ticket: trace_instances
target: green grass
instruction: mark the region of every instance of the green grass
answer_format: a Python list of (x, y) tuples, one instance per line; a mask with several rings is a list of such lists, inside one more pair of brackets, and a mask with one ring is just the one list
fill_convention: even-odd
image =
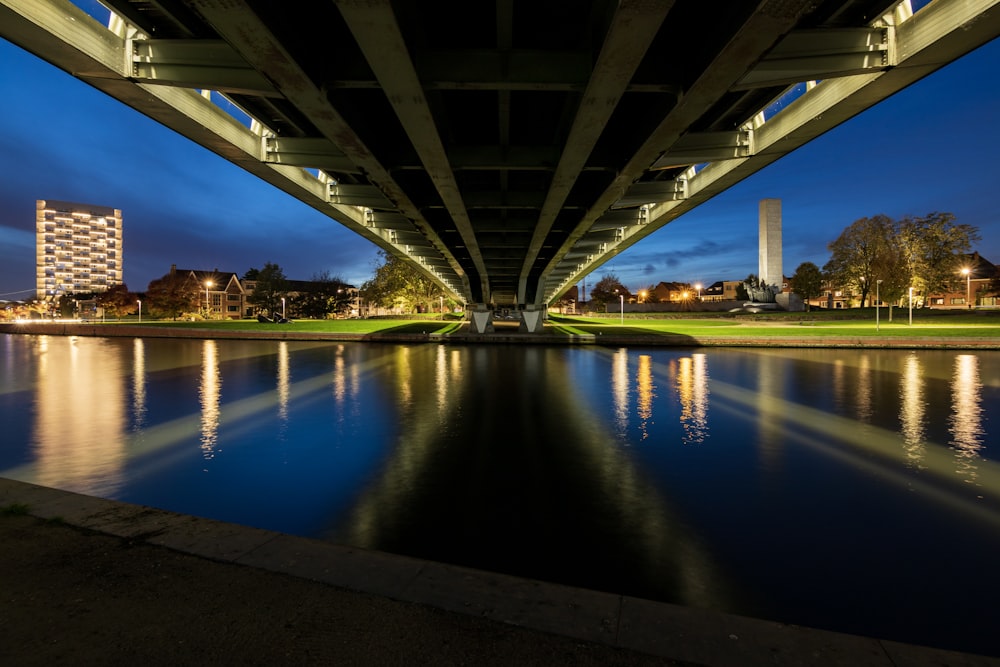
[(142, 326), (148, 326), (181, 329), (193, 329), (222, 331), (274, 332), (338, 333), (357, 334), (386, 333), (447, 333), (459, 327), (462, 321), (453, 319), (379, 319), (308, 320), (294, 320), (284, 324), (268, 323), (260, 323), (254, 320), (148, 321), (143, 321)]
[(772, 337), (817, 338), (827, 337), (847, 338), (896, 338), (929, 337), (952, 339), (1000, 339), (1000, 314), (923, 314), (914, 317), (913, 324), (909, 323), (908, 312), (896, 310), (890, 323), (886, 312), (882, 312), (877, 330), (873, 309), (869, 320), (867, 310), (852, 310), (853, 318), (847, 319), (840, 313), (773, 313), (735, 316), (731, 314), (687, 314), (654, 319), (648, 315), (642, 319), (626, 316), (623, 325), (621, 317), (575, 317), (553, 316), (550, 321), (553, 330), (568, 334), (613, 335), (665, 335), (695, 337), (767, 338)]
[(0, 507), (0, 515), (7, 516), (21, 516), (29, 514), (29, 506), (21, 503), (12, 503), (2, 507)]
[[(932, 338), (959, 340), (1000, 339), (1000, 311), (969, 311), (914, 310), (911, 325), (907, 309), (894, 308), (892, 322), (887, 308), (878, 310), (879, 325), (876, 331), (876, 309), (815, 310), (810, 312), (720, 313), (696, 312), (668, 313), (626, 313), (623, 321), (620, 315), (582, 316), (551, 315), (545, 333), (570, 336), (665, 336), (725, 340), (773, 338), (819, 339), (824, 337), (873, 339)], [(437, 314), (392, 319), (296, 320), (284, 324), (260, 323), (255, 320), (145, 321), (141, 325), (162, 328), (242, 332), (290, 332), (365, 335), (370, 334), (428, 334), (447, 335), (459, 331), (465, 323), (463, 317), (449, 314), (443, 319)]]

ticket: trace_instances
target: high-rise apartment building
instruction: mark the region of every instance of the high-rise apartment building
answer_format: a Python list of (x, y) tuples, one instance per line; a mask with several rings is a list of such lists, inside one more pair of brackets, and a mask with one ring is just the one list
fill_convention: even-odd
[(103, 291), (114, 285), (123, 284), (122, 210), (100, 206), (51, 200), (36, 200), (36, 283), (37, 299), (50, 299), (63, 295)]

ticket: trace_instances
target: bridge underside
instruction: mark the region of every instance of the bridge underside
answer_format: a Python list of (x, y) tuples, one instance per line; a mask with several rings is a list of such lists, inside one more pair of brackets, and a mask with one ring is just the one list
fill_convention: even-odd
[[(283, 4), (265, 0), (101, 0), (114, 12), (108, 26), (100, 25), (65, 0), (0, 0), (0, 35), (292, 194), (395, 255), (404, 257), (458, 300), (483, 311), (497, 307), (540, 312), (584, 276), (647, 235), (808, 141), (1000, 34), (1000, 8), (988, 0), (938, 0), (914, 12), (909, 0), (778, 0), (720, 5), (699, 0), (498, 0), (494, 2), (355, 0)], [(229, 114), (233, 104), (247, 116)]]

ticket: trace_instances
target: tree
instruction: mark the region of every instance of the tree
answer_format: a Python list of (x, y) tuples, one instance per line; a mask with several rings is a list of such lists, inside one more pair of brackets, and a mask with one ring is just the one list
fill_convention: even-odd
[(850, 288), (860, 292), (862, 308), (877, 279), (882, 279), (882, 268), (889, 263), (894, 252), (895, 225), (891, 219), (884, 215), (879, 214), (870, 218), (860, 218), (845, 229), (836, 240), (828, 244), (827, 248), (831, 253), (831, 257), (822, 270), (831, 281), (846, 288)]
[(301, 294), (294, 302), (295, 311), (299, 316), (321, 319), (333, 314), (342, 313), (350, 307), (352, 299), (351, 288), (340, 276), (331, 276), (327, 270), (313, 276), (308, 290)]
[(149, 312), (154, 316), (174, 319), (185, 313), (198, 311), (200, 299), (200, 287), (186, 275), (175, 272), (171, 272), (158, 279), (151, 281), (147, 287), (146, 296)]
[(591, 290), (590, 301), (600, 306), (605, 306), (612, 302), (619, 302), (622, 295), (627, 301), (631, 295), (628, 290), (620, 281), (614, 272), (609, 272), (603, 276), (594, 286)]
[(920, 288), (926, 293), (947, 291), (955, 281), (965, 254), (971, 250), (973, 243), (980, 240), (978, 229), (971, 225), (954, 223), (954, 214), (933, 212), (920, 218), (908, 216), (897, 223), (895, 230), (902, 261), (912, 286)]
[(822, 293), (823, 276), (818, 266), (811, 262), (803, 262), (797, 268), (791, 279), (793, 292), (799, 295), (805, 303), (807, 311), (811, 309), (810, 302), (811, 298), (818, 296)]
[(756, 286), (761, 282), (757, 275), (750, 273), (743, 282), (739, 283), (736, 287), (736, 300), (747, 301), (751, 298), (747, 289), (747, 285)]
[(256, 276), (248, 279), (257, 281), (251, 295), (247, 298), (248, 302), (254, 305), (261, 311), (273, 316), (278, 313), (282, 298), (287, 296), (288, 282), (280, 266), (274, 263), (267, 262), (261, 270), (251, 269), (244, 276)]
[(106, 290), (95, 295), (95, 300), (98, 306), (102, 308), (106, 314), (119, 318), (124, 316), (137, 309), (137, 295), (129, 291), (127, 285), (123, 284), (113, 285)]
[(422, 273), (416, 271), (402, 259), (380, 249), (381, 264), (376, 264), (374, 277), (362, 285), (362, 291), (369, 303), (378, 305), (382, 307), (398, 309), (404, 312), (413, 312), (421, 309), (429, 311), (446, 295), (440, 286)]

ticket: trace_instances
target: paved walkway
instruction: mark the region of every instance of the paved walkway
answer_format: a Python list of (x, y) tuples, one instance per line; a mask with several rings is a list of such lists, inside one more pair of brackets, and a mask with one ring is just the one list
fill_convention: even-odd
[(0, 665), (470, 665), (693, 665), (746, 667), (849, 665), (853, 667), (1000, 666), (1000, 660), (798, 627), (544, 583), (353, 548), (56, 490), (0, 478)]

